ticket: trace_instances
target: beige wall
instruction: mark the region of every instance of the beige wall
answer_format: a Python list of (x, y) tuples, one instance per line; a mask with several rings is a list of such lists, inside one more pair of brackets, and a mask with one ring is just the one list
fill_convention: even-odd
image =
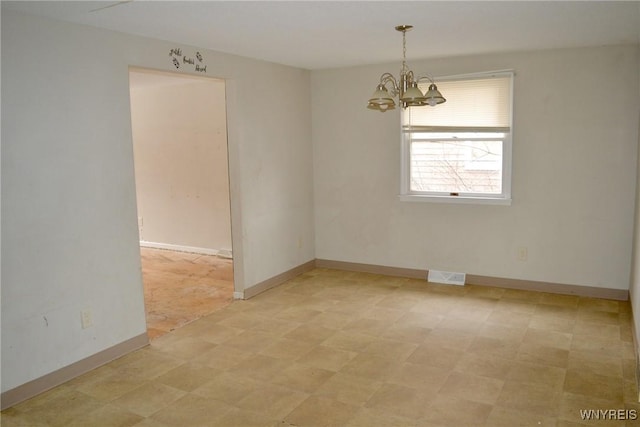
[(130, 72), (131, 80), (131, 107), (137, 201), (140, 235), (142, 241), (216, 251), (222, 249), (231, 250), (231, 230), (226, 123), (225, 84), (223, 80), (211, 79), (185, 79), (175, 74), (163, 74), (141, 70)]
[[(636, 189), (635, 196), (635, 211), (633, 256), (632, 265), (630, 287), (630, 296), (634, 320), (636, 345), (640, 344), (640, 255), (640, 173), (637, 173)], [(638, 144), (640, 147), (640, 108), (638, 111), (639, 118), (638, 139)], [(640, 170), (640, 151), (637, 159), (638, 169)], [(636, 350), (636, 354), (640, 354), (640, 346)], [(640, 73), (637, 78), (640, 80)], [(640, 99), (640, 89), (638, 95)]]
[[(193, 52), (200, 50), (207, 65), (207, 76), (225, 79), (227, 86), (228, 126), (235, 285), (238, 292), (314, 259), (314, 241), (310, 112), (310, 77), (308, 71), (177, 44), (30, 16), (2, 10), (2, 215), (2, 308), (2, 388), (4, 392), (145, 333), (146, 329), (142, 288), (136, 208), (128, 73), (130, 66), (190, 74), (197, 73), (175, 69), (168, 56), (170, 49), (178, 47)], [(93, 312), (93, 327), (81, 329), (80, 313), (87, 308)]]
[[(427, 72), (440, 76), (509, 69), (515, 69), (512, 206), (501, 206), (399, 202), (400, 156), (399, 110), (382, 114), (364, 108), (382, 72), (397, 70), (398, 63), (384, 65), (312, 72), (312, 98), (316, 239), (316, 258), (419, 269), (428, 268), (489, 276), (628, 290), (631, 258), (638, 137), (638, 96), (639, 52), (637, 46), (616, 46), (449, 58), (426, 61), (410, 61), (409, 66), (419, 73)], [(526, 263), (517, 259), (518, 247), (529, 248)]]

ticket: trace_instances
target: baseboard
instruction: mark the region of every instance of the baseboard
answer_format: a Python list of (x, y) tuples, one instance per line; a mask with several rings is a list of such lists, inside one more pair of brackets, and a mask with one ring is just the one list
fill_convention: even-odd
[(593, 286), (568, 285), (563, 283), (541, 282), (532, 280), (508, 279), (501, 277), (480, 276), (473, 274), (467, 274), (467, 279), (466, 283), (470, 285), (487, 286), (493, 286), (497, 288), (518, 289), (526, 291), (530, 291), (547, 292), (552, 294), (573, 295), (584, 297), (607, 299), (621, 301), (625, 301), (629, 300), (629, 290), (622, 289), (597, 288)]
[[(474, 285), (544, 292), (625, 301), (629, 299), (629, 290), (614, 289), (544, 282), (467, 274), (465, 283)], [(320, 259), (316, 259), (316, 267), (369, 273), (426, 280), (428, 270), (413, 269), (366, 264)]]
[(264, 281), (260, 282), (253, 286), (244, 290), (244, 299), (248, 299), (277, 286), (306, 272), (313, 270), (316, 266), (316, 260), (312, 260)]
[(369, 273), (390, 276), (411, 278), (420, 279), (426, 279), (428, 271), (426, 270), (404, 268), (367, 264), (347, 262), (322, 259), (316, 259), (316, 268), (322, 268)]
[(629, 291), (622, 289), (615, 289), (566, 284), (526, 280), (493, 277), (467, 274), (466, 279), (466, 283), (476, 285), (522, 290), (526, 290), (577, 296), (624, 301), (629, 300)]
[(149, 248), (170, 250), (180, 252), (184, 252), (201, 254), (206, 255), (216, 255), (231, 259), (232, 257), (232, 251), (228, 249), (215, 249), (196, 247), (163, 243), (144, 241), (139, 242), (141, 247), (145, 247)]
[(46, 391), (83, 374), (136, 350), (148, 345), (149, 341), (147, 333), (141, 334), (65, 367), (50, 373), (12, 389), (2, 393), (0, 399), (0, 408), (3, 410)]
[(633, 310), (633, 305), (631, 305), (631, 320), (632, 336), (635, 359), (636, 389), (636, 397), (638, 402), (640, 402), (640, 343), (638, 335), (637, 336), (638, 331), (635, 326), (635, 314)]

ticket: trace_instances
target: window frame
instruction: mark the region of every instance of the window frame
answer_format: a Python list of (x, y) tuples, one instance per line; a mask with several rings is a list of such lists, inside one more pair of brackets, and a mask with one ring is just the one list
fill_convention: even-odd
[[(485, 72), (441, 77), (434, 79), (440, 82), (449, 81), (479, 79), (490, 77), (510, 76), (509, 129), (503, 138), (497, 138), (503, 141), (502, 150), (502, 190), (501, 194), (489, 193), (470, 193), (460, 192), (456, 193), (436, 192), (416, 191), (410, 189), (411, 171), (411, 132), (405, 132), (403, 128), (405, 109), (401, 111), (400, 119), (401, 127), (401, 175), (399, 200), (409, 202), (463, 203), (472, 204), (510, 205), (512, 200), (511, 190), (512, 172), (513, 107), (513, 90), (515, 74), (513, 70), (501, 70), (499, 71)], [(473, 131), (477, 133), (478, 129), (470, 127), (466, 129), (461, 127), (455, 129), (456, 132)], [(448, 133), (453, 133), (454, 129), (450, 129)], [(440, 130), (440, 133), (446, 133), (446, 130)], [(486, 133), (492, 132), (486, 129)], [(487, 139), (496, 140), (492, 137)]]

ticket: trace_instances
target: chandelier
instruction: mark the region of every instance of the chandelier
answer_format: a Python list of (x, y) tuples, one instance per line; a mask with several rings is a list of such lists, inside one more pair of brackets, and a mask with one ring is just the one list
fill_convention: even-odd
[[(406, 64), (406, 32), (414, 27), (411, 25), (401, 25), (394, 28), (403, 34), (403, 54), (402, 69), (398, 80), (390, 73), (383, 73), (380, 78), (380, 82), (368, 103), (367, 108), (383, 112), (394, 109), (396, 104), (394, 97), (398, 96), (400, 105), (404, 108), (411, 106), (423, 106), (427, 105), (434, 106), (445, 102), (446, 100), (438, 90), (436, 85), (432, 78), (428, 76), (415, 77), (413, 71), (409, 70)], [(418, 82), (423, 79), (427, 79), (431, 82), (425, 95), (418, 87)]]

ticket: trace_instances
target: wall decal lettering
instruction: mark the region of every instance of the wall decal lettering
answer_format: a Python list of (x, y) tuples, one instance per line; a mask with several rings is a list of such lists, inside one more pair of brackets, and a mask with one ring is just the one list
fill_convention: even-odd
[(169, 52), (169, 56), (172, 62), (176, 69), (180, 69), (184, 65), (188, 71), (191, 67), (189, 66), (193, 66), (192, 71), (200, 72), (207, 73), (207, 65), (203, 63), (204, 59), (202, 55), (199, 51), (195, 53), (195, 59), (191, 56), (184, 54), (181, 48), (172, 48)]

